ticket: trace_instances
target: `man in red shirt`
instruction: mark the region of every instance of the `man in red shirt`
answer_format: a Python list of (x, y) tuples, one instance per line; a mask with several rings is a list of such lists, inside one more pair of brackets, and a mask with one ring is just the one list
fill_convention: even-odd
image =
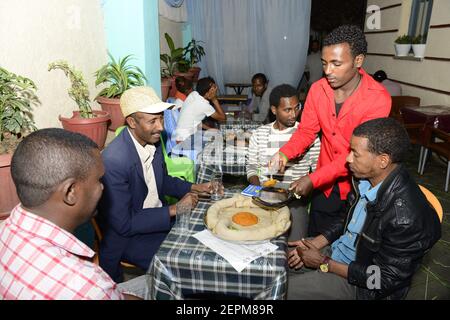
[(355, 26), (345, 25), (334, 29), (324, 40), (322, 54), (322, 61), (325, 77), (313, 84), (308, 94), (300, 125), (291, 138), (270, 161), (269, 166), (279, 165), (280, 171), (284, 171), (284, 167), (288, 160), (301, 156), (314, 141), (321, 131), (321, 150), (316, 171), (299, 179), (291, 184), (291, 188), (299, 195), (308, 196), (314, 188), (310, 213), (310, 221), (308, 231), (308, 236), (317, 236), (330, 225), (336, 224), (336, 220), (341, 220), (343, 224), (346, 213), (345, 200), (351, 188), (351, 176), (346, 164), (346, 156), (350, 150), (350, 140), (353, 130), (360, 124), (374, 118), (388, 117), (391, 106), (390, 96), (386, 89), (365, 72), (362, 67), (367, 49), (367, 44), (364, 34), (361, 29)]

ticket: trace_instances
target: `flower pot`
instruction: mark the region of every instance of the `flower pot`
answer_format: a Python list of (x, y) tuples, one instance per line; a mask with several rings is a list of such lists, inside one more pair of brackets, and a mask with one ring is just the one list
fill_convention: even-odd
[(409, 52), (411, 49), (411, 44), (395, 44), (396, 57), (397, 56), (408, 56)]
[(119, 127), (123, 126), (125, 123), (125, 119), (123, 115), (122, 111), (120, 107), (120, 98), (116, 98), (112, 99), (112, 98), (111, 98), (100, 97), (96, 98), (97, 102), (101, 105), (103, 111), (107, 111), (110, 114), (111, 118), (111, 122), (108, 129), (111, 131), (115, 132), (115, 130)]
[(161, 81), (161, 93), (162, 97), (161, 97), (163, 101), (166, 101), (169, 95), (169, 93), (171, 86), (171, 79), (169, 78), (162, 78)]
[(96, 110), (92, 112), (97, 116), (93, 118), (82, 118), (79, 111), (74, 111), (72, 118), (65, 118), (59, 115), (59, 119), (62, 123), (64, 129), (70, 131), (80, 133), (86, 135), (96, 143), (101, 150), (102, 148), (103, 150), (107, 135), (107, 131), (108, 125), (110, 121), (110, 114), (106, 111), (102, 111)]
[(193, 79), (192, 77), (193, 82), (197, 82), (199, 77), (199, 74), (201, 70), (201, 68), (197, 67), (193, 67), (188, 70), (193, 74)]
[(17, 195), (15, 186), (11, 176), (11, 164), (12, 154), (4, 154), (0, 156), (0, 216), (0, 220), (2, 220), (9, 216), (10, 211), (20, 202)]
[(418, 58), (424, 58), (425, 51), (426, 45), (424, 44), (413, 44), (412, 47), (414, 54), (415, 57)]

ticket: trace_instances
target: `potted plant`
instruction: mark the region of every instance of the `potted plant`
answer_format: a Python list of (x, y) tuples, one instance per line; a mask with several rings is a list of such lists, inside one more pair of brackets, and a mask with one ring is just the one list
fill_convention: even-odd
[(33, 81), (25, 77), (10, 72), (5, 69), (0, 67), (0, 220), (6, 217), (14, 206), (19, 203), (15, 186), (12, 180), (10, 169), (12, 154), (20, 141), (28, 134), (36, 129), (31, 112), (34, 106), (41, 104), (36, 94), (37, 89)]
[(396, 56), (407, 56), (411, 48), (411, 44), (412, 40), (410, 36), (405, 34), (406, 35), (399, 36), (395, 41), (395, 46)]
[(195, 66), (197, 63), (201, 61), (201, 59), (205, 54), (204, 48), (199, 44), (203, 43), (202, 41), (198, 41), (194, 39), (192, 39), (187, 45), (184, 49), (184, 54), (185, 58), (188, 58), (190, 70), (194, 74), (193, 79), (193, 81), (197, 81), (198, 79), (201, 68), (197, 66)]
[(424, 58), (425, 50), (425, 40), (423, 36), (422, 35), (418, 35), (412, 39), (412, 47), (414, 54), (415, 57), (418, 58)]
[(48, 71), (59, 69), (62, 70), (71, 82), (71, 86), (68, 92), (70, 98), (75, 101), (79, 108), (79, 110), (73, 112), (73, 116), (70, 118), (59, 116), (59, 119), (62, 123), (64, 129), (83, 134), (87, 136), (97, 143), (100, 149), (103, 149), (106, 140), (108, 124), (110, 120), (110, 115), (107, 111), (95, 110), (93, 111), (90, 105), (89, 92), (88, 87), (81, 72), (69, 66), (66, 61), (55, 61), (57, 62), (50, 63)]
[(111, 119), (109, 130), (114, 131), (125, 123), (125, 120), (120, 107), (120, 98), (124, 91), (132, 87), (145, 85), (146, 78), (143, 72), (137, 66), (129, 65), (129, 61), (133, 58), (131, 54), (117, 61), (109, 54), (110, 61), (95, 72), (96, 80), (95, 84), (97, 86), (101, 84), (108, 84), (105, 88), (100, 91), (96, 98), (97, 102), (101, 105), (102, 110), (109, 112)]
[[(192, 78), (192, 74), (182, 73), (181, 71), (188, 71), (188, 61), (184, 57), (183, 53), (185, 48), (176, 48), (173, 40), (168, 33), (165, 33), (165, 37), (167, 44), (169, 48), (170, 54), (165, 53), (160, 55), (160, 58), (164, 65), (161, 71), (162, 93), (163, 91), (162, 98), (165, 102), (168, 96), (175, 96), (176, 89), (174, 81), (177, 75), (181, 75)], [(170, 92), (166, 95), (167, 85), (168, 81), (170, 81)]]

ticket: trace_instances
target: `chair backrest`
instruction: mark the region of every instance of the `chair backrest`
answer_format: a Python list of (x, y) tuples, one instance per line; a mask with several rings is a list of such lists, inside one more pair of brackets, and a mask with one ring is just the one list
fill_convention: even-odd
[(390, 116), (400, 121), (402, 120), (401, 112), (401, 108), (405, 107), (414, 106), (420, 106), (420, 99), (419, 97), (411, 96), (393, 96), (391, 97), (392, 101), (392, 104)]
[(441, 223), (442, 223), (443, 215), (443, 209), (441, 204), (435, 195), (429, 190), (421, 185), (419, 185), (420, 188), (426, 197), (429, 203), (432, 205), (436, 212), (438, 216)]

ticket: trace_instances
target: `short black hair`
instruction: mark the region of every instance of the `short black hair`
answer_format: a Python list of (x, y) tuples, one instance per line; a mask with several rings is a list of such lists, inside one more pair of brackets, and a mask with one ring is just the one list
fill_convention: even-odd
[(344, 43), (348, 43), (350, 47), (353, 58), (361, 54), (366, 55), (367, 51), (367, 42), (364, 34), (362, 30), (358, 26), (352, 25), (344, 25), (336, 28), (329, 33), (325, 38), (323, 42), (323, 47), (328, 46)]
[(176, 77), (175, 81), (175, 85), (178, 91), (184, 94), (186, 94), (193, 88), (193, 84), (192, 80), (186, 78), (182, 76), (178, 76), (180, 77)]
[(215, 85), (215, 80), (211, 77), (206, 77), (198, 80), (196, 88), (196, 91), (202, 96), (204, 96), (209, 90), (214, 83)]
[(253, 76), (251, 80), (252, 84), (256, 79), (260, 79), (263, 84), (269, 83), (268, 82), (268, 80), (265, 74), (261, 73), (258, 73), (254, 75)]
[(56, 128), (49, 128), (36, 131), (27, 136), (18, 146), (12, 158), (11, 167), (11, 174), (16, 187), (18, 196), (21, 202), (25, 207), (32, 208), (44, 204), (54, 192), (56, 188), (60, 183), (69, 178), (73, 178), (82, 181), (88, 177), (89, 172), (95, 164), (95, 159), (93, 150), (98, 148), (97, 144), (84, 135)]
[(364, 137), (368, 139), (368, 148), (369, 152), (379, 155), (382, 154), (388, 154), (393, 163), (399, 163), (403, 161), (410, 145), (409, 137), (406, 130), (399, 122), (392, 118), (377, 118), (363, 123), (354, 129), (353, 135), (359, 137)]
[(277, 107), (281, 104), (280, 103), (281, 98), (286, 97), (290, 97), (297, 96), (298, 98), (298, 94), (295, 88), (288, 84), (282, 84), (273, 88), (270, 94), (269, 99), (270, 105), (273, 106)]
[(387, 75), (383, 70), (379, 70), (374, 73), (373, 77), (377, 82), (381, 82), (387, 79)]

